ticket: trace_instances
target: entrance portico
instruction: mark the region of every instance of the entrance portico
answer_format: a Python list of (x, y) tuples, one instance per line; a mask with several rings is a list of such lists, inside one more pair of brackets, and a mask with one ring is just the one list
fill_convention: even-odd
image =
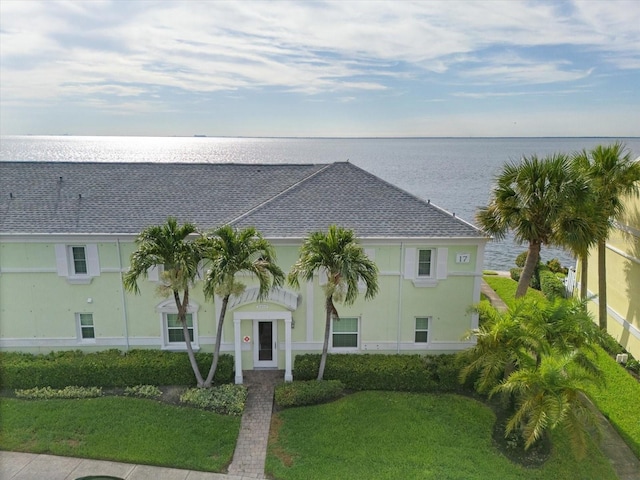
[[(278, 354), (282, 349), (282, 345), (278, 346), (278, 330), (284, 326), (284, 381), (293, 381), (292, 372), (292, 339), (292, 313), (298, 306), (298, 295), (294, 292), (279, 288), (273, 289), (263, 303), (257, 303), (257, 288), (250, 288), (237, 297), (230, 299), (229, 308), (233, 309), (255, 303), (256, 311), (233, 311), (234, 337), (235, 384), (243, 384), (243, 363), (242, 358), (243, 344), (250, 343), (252, 346), (253, 368), (278, 368)], [(252, 321), (251, 327), (252, 337), (242, 335), (242, 321)], [(274, 303), (287, 309), (270, 310), (268, 305)], [(272, 309), (277, 305), (271, 305)]]

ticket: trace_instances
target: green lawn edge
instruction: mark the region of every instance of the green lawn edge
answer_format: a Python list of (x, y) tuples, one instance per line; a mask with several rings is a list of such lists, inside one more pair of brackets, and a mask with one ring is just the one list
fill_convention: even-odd
[(277, 480), (325, 480), (339, 478), (450, 480), (483, 480), (496, 477), (502, 480), (617, 479), (613, 467), (591, 439), (586, 457), (578, 460), (571, 454), (567, 433), (562, 430), (552, 432), (552, 453), (545, 464), (537, 468), (527, 468), (511, 462), (495, 447), (491, 436), (496, 417), (489, 407), (477, 400), (462, 395), (372, 391), (353, 393), (335, 402), (315, 406), (287, 409), (274, 414), (265, 472)]
[(219, 415), (213, 412), (165, 404), (154, 400), (123, 397), (106, 397), (73, 399), (24, 400), (4, 397), (0, 399), (0, 416), (2, 423), (0, 434), (0, 450), (65, 456), (213, 472), (224, 472), (232, 458), (240, 428), (240, 417)]

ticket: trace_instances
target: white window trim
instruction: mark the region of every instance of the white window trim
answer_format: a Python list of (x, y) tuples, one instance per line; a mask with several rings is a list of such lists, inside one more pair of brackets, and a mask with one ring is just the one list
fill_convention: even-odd
[[(100, 267), (98, 249), (97, 244), (91, 244), (71, 243), (69, 244), (55, 244), (56, 266), (57, 272), (60, 277), (66, 278), (67, 282), (71, 284), (90, 284), (94, 277), (100, 276)], [(85, 257), (87, 265), (87, 274), (76, 274), (74, 271), (74, 264), (72, 250), (73, 247), (83, 247), (85, 250)]]
[(358, 316), (346, 316), (343, 318), (355, 318), (357, 321), (357, 342), (356, 347), (333, 347), (333, 328), (334, 318), (331, 319), (330, 326), (330, 342), (328, 350), (329, 352), (340, 353), (356, 352), (360, 351), (361, 339), (361, 318)]
[[(159, 312), (160, 320), (162, 350), (181, 351), (186, 351), (187, 347), (186, 342), (169, 342), (168, 333), (167, 314), (177, 314), (178, 312), (175, 304), (175, 300), (172, 298), (163, 302), (155, 308)], [(200, 350), (199, 342), (197, 313), (200, 307), (199, 305), (193, 302), (190, 302), (187, 308), (187, 313), (192, 315), (193, 333), (193, 340), (191, 344), (193, 350), (196, 351)]]
[[(415, 316), (414, 319), (414, 336), (413, 340), (416, 345), (422, 345), (427, 346), (431, 344), (431, 336), (432, 316)], [(427, 326), (426, 330), (427, 334), (427, 342), (417, 342), (415, 339), (415, 334), (418, 332), (424, 332), (425, 330), (417, 328), (416, 324), (418, 318), (427, 318)]]
[[(417, 248), (416, 250), (415, 273), (415, 279), (430, 279), (436, 276), (434, 274), (436, 267), (434, 260), (436, 259), (437, 255), (436, 249), (432, 248)], [(420, 251), (431, 251), (429, 269), (429, 274), (419, 274), (420, 258)]]
[[(437, 286), (439, 281), (447, 278), (448, 273), (447, 269), (448, 255), (448, 247), (442, 247), (416, 246), (418, 247), (407, 247), (405, 250), (404, 278), (412, 281), (415, 287), (433, 287)], [(431, 262), (430, 275), (418, 275), (419, 261), (419, 250), (431, 250)]]
[[(95, 322), (93, 318), (93, 312), (75, 312), (76, 324), (76, 329), (77, 339), (79, 343), (96, 343), (96, 338)], [(94, 333), (94, 338), (83, 338), (82, 334), (81, 315), (85, 315), (89, 313), (92, 317), (92, 326)]]

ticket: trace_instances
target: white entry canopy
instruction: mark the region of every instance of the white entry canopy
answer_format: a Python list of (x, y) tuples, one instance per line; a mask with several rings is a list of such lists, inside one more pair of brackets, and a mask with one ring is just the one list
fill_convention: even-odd
[[(263, 300), (281, 305), (288, 309), (290, 311), (295, 311), (298, 306), (298, 293), (279, 287), (274, 287)], [(246, 289), (241, 295), (237, 296), (234, 295), (230, 297), (228, 308), (233, 309), (243, 304), (254, 303), (258, 301), (259, 288), (255, 287)]]

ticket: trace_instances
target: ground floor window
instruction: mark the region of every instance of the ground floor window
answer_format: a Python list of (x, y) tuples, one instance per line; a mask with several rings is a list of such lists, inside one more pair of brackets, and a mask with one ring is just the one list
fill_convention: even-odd
[(415, 343), (428, 343), (428, 336), (430, 320), (430, 317), (417, 317), (415, 320)]
[[(166, 314), (166, 326), (168, 343), (184, 343), (185, 341), (183, 326), (179, 319), (178, 314), (170, 313)], [(192, 314), (186, 314), (186, 319), (190, 340), (192, 342), (194, 338), (193, 333), (193, 319)]]
[(358, 318), (344, 318), (334, 318), (332, 321), (332, 348), (358, 348), (359, 323)]
[(94, 322), (92, 313), (77, 313), (76, 316), (78, 336), (80, 340), (94, 340), (95, 338)]

